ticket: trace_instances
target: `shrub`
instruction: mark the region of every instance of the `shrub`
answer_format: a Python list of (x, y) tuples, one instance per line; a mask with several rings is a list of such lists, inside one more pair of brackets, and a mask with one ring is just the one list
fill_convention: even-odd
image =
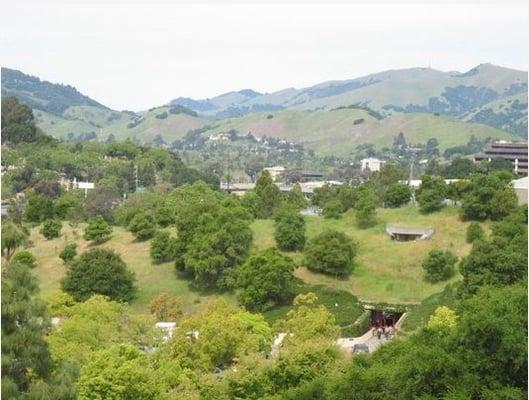
[(449, 279), (451, 277), (455, 274), (455, 265), (457, 258), (454, 254), (449, 251), (431, 250), (422, 264), (425, 275), (425, 280), (433, 283)]
[(32, 269), (36, 267), (36, 259), (34, 255), (28, 251), (24, 250), (22, 250), (15, 254), (13, 258), (12, 259), (13, 262), (17, 262), (23, 264)]
[(45, 221), (42, 226), (40, 232), (46, 239), (51, 240), (51, 239), (59, 237), (61, 229), (62, 229), (62, 222), (58, 220), (51, 219), (46, 221)]
[(337, 199), (332, 199), (328, 201), (324, 204), (322, 215), (323, 214), (324, 218), (331, 219), (338, 219), (341, 217), (342, 207), (342, 203)]
[(239, 289), (238, 294), (239, 301), (247, 308), (254, 311), (264, 311), (289, 300), (293, 297), (295, 286), (294, 284), (295, 280), (293, 273), (294, 265), (293, 261), (288, 257), (283, 255), (276, 249), (267, 249), (249, 258), (240, 268), (237, 284)]
[(169, 293), (163, 292), (153, 297), (149, 305), (150, 311), (157, 319), (159, 321), (175, 321), (183, 315), (182, 306), (175, 296), (171, 296)]
[(68, 243), (64, 248), (59, 255), (60, 258), (66, 263), (68, 263), (74, 259), (77, 255), (77, 244), (75, 243)]
[(140, 212), (133, 217), (130, 223), (129, 228), (131, 232), (135, 235), (138, 240), (145, 240), (149, 239), (153, 237), (156, 231), (156, 224), (152, 215), (148, 213), (144, 212)]
[(314, 271), (335, 275), (344, 276), (350, 274), (353, 269), (353, 262), (355, 254), (355, 246), (352, 240), (342, 232), (329, 230), (321, 233), (309, 241), (305, 250), (305, 263), (308, 268)]
[(390, 186), (386, 191), (383, 196), (383, 200), (384, 204), (388, 207), (399, 207), (405, 205), (410, 202), (411, 195), (411, 191), (408, 185), (398, 183)]
[(286, 251), (294, 251), (303, 249), (306, 240), (305, 235), (306, 227), (304, 218), (294, 209), (290, 209), (286, 210), (282, 210), (276, 215), (275, 224), (275, 232), (274, 237), (277, 244), (280, 249)]
[(86, 228), (85, 227), (84, 239), (88, 241), (92, 241), (96, 243), (102, 243), (108, 240), (112, 232), (112, 227), (106, 222), (102, 216), (98, 215), (90, 219)]
[(170, 261), (174, 259), (174, 253), (173, 255), (174, 245), (174, 240), (170, 236), (168, 232), (161, 231), (156, 233), (153, 239), (150, 244), (150, 254), (151, 258), (154, 262), (159, 263)]
[(134, 298), (136, 290), (134, 273), (128, 269), (126, 265), (118, 254), (111, 250), (103, 249), (93, 249), (84, 253), (76, 260), (71, 265), (62, 281), (62, 289), (71, 295), (77, 301), (85, 301), (93, 295), (98, 294), (108, 296), (110, 299), (120, 301), (128, 301)]
[(483, 230), (480, 224), (476, 222), (472, 222), (468, 227), (467, 229), (466, 236), (466, 242), (468, 243), (472, 243), (477, 240), (483, 239), (485, 235)]

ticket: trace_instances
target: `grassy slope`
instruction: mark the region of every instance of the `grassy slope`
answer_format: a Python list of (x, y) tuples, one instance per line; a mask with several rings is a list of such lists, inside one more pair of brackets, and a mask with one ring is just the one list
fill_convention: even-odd
[[(402, 131), (410, 142), (424, 142), (433, 137), (438, 139), (441, 150), (450, 147), (467, 143), (471, 135), (481, 138), (491, 137), (501, 139), (507, 139), (515, 137), (508, 133), (485, 125), (466, 123), (449, 117), (426, 114), (413, 114), (397, 115), (378, 121), (363, 111), (351, 109), (309, 112), (303, 111), (295, 111), (267, 112), (251, 114), (240, 118), (235, 118), (219, 121), (218, 126), (211, 132), (219, 132), (236, 129), (242, 133), (250, 131), (255, 135), (260, 136), (264, 135), (278, 137), (305, 144), (307, 148), (315, 150), (321, 154), (332, 155), (348, 155), (356, 145), (363, 143), (373, 143), (378, 147), (390, 146), (395, 135)], [(365, 119), (363, 123), (354, 126), (354, 121), (361, 118)], [(271, 119), (266, 117), (270, 114), (274, 115)]]
[[(307, 217), (307, 233), (309, 238), (327, 228), (340, 230), (351, 236), (358, 244), (357, 266), (349, 278), (342, 280), (312, 272), (303, 267), (296, 269), (296, 275), (309, 284), (324, 284), (330, 287), (348, 291), (362, 300), (373, 302), (402, 303), (414, 303), (442, 290), (446, 283), (430, 284), (423, 281), (421, 263), (429, 251), (435, 248), (449, 249), (460, 256), (465, 255), (471, 247), (465, 243), (466, 223), (459, 221), (457, 208), (446, 208), (440, 212), (429, 215), (421, 215), (416, 207), (407, 207), (399, 209), (379, 209), (377, 216), (378, 223), (373, 227), (365, 230), (356, 229), (353, 213), (349, 212), (340, 220), (327, 220), (320, 217)], [(431, 240), (405, 243), (391, 241), (384, 229), (387, 223), (414, 226), (433, 226), (436, 231)], [(272, 220), (257, 220), (253, 225), (256, 247), (266, 248), (274, 245)], [(298, 253), (291, 253), (298, 265), (302, 265), (302, 255)], [(460, 279), (458, 275), (453, 281)]]

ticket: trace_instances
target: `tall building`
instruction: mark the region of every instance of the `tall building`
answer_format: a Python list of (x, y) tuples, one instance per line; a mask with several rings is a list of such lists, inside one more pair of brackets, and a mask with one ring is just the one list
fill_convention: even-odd
[(528, 170), (528, 145), (527, 141), (514, 142), (498, 141), (493, 143), (481, 153), (476, 155), (473, 159), (477, 162), (485, 160), (490, 161), (494, 158), (502, 158), (512, 162), (513, 172), (520, 174), (527, 174)]

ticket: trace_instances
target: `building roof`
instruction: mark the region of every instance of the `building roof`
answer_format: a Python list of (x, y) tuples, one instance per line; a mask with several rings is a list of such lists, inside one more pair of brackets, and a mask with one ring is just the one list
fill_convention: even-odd
[(391, 235), (395, 234), (418, 235), (423, 235), (430, 236), (434, 233), (434, 229), (430, 227), (426, 228), (410, 227), (405, 227), (389, 226), (389, 224), (386, 228), (386, 232)]

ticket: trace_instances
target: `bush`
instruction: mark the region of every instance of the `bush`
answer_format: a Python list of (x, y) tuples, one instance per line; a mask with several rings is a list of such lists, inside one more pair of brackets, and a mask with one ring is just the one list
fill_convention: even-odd
[(131, 232), (135, 235), (138, 240), (145, 240), (149, 239), (153, 237), (156, 231), (156, 224), (152, 215), (148, 213), (144, 212), (140, 212), (134, 216), (130, 223), (129, 228)]
[(161, 231), (156, 233), (153, 239), (150, 244), (150, 255), (152, 260), (156, 263), (160, 263), (170, 261), (174, 259), (174, 253), (173, 255), (174, 245), (174, 240), (170, 236), (168, 232)]
[(341, 217), (342, 207), (342, 203), (337, 199), (332, 199), (328, 201), (324, 204), (322, 215), (323, 214), (324, 218), (331, 219), (338, 219)]
[(400, 207), (409, 203), (411, 196), (411, 191), (408, 185), (398, 183), (393, 185), (392, 185), (387, 189), (383, 195), (383, 200), (384, 204), (388, 207)]
[(305, 265), (311, 270), (328, 274), (343, 276), (350, 274), (353, 269), (353, 262), (355, 254), (355, 246), (352, 240), (342, 232), (329, 230), (321, 233), (309, 241), (305, 250)]
[(295, 285), (294, 286), (295, 279), (293, 274), (294, 264), (290, 258), (281, 254), (277, 249), (267, 249), (249, 258), (240, 268), (237, 284), (239, 289), (238, 294), (238, 299), (242, 305), (253, 311), (264, 311), (289, 300), (293, 297)]
[(472, 243), (477, 240), (483, 239), (485, 236), (485, 234), (480, 224), (476, 222), (472, 222), (468, 227), (467, 229), (466, 236), (466, 242), (468, 243)]
[(425, 280), (433, 283), (449, 279), (451, 277), (455, 274), (455, 265), (457, 258), (454, 254), (449, 251), (431, 250), (422, 264), (425, 274)]
[(128, 269), (126, 265), (118, 254), (111, 250), (103, 249), (93, 249), (82, 254), (79, 259), (73, 262), (62, 281), (62, 289), (71, 295), (77, 301), (85, 301), (93, 295), (98, 294), (108, 296), (110, 299), (120, 301), (128, 301), (134, 299), (136, 290), (134, 273)]
[(46, 197), (39, 195), (32, 195), (28, 200), (25, 213), (26, 220), (30, 222), (41, 222), (53, 218), (54, 214), (53, 204), (52, 200)]
[(283, 210), (276, 215), (275, 224), (275, 232), (274, 237), (277, 244), (280, 249), (286, 251), (291, 251), (302, 250), (305, 244), (306, 239), (305, 236), (306, 227), (304, 218), (294, 209), (289, 209), (287, 210)]
[(355, 210), (357, 225), (361, 228), (366, 228), (375, 224), (376, 207), (378, 202), (378, 198), (372, 186), (368, 184), (363, 184), (358, 188), (357, 193), (355, 207), (354, 205)]
[(43, 223), (40, 232), (46, 239), (51, 240), (51, 239), (59, 237), (61, 229), (62, 229), (62, 222), (58, 220), (48, 220)]
[(421, 192), (417, 199), (419, 205), (419, 209), (421, 213), (425, 213), (426, 214), (434, 212), (440, 210), (444, 206), (443, 201), (443, 197), (441, 193), (434, 190), (427, 189)]
[(88, 241), (92, 241), (96, 243), (102, 243), (109, 240), (113, 229), (104, 219), (102, 216), (99, 215), (90, 219), (86, 228), (85, 227), (84, 239)]
[(182, 306), (177, 299), (177, 298), (165, 292), (162, 292), (155, 296), (151, 301), (149, 305), (150, 311), (157, 319), (159, 321), (175, 321), (183, 315)]
[(17, 253), (16, 253), (12, 259), (13, 262), (17, 262), (23, 264), (32, 269), (36, 267), (36, 259), (34, 255), (28, 251), (24, 250), (21, 251)]
[(64, 248), (59, 255), (60, 258), (66, 263), (68, 263), (74, 259), (77, 255), (77, 244), (75, 243), (68, 243)]

